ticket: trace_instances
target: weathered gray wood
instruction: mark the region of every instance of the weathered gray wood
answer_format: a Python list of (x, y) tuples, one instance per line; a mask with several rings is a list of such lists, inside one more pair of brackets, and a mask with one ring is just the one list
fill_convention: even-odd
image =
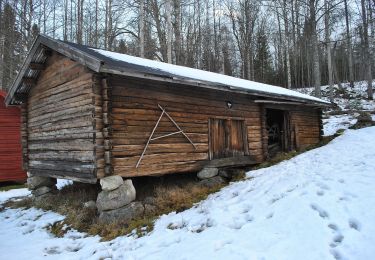
[(221, 167), (236, 166), (240, 166), (253, 165), (258, 163), (260, 163), (251, 156), (242, 156), (240, 157), (233, 157), (217, 159), (212, 160), (207, 162), (204, 166), (205, 167)]
[(57, 170), (31, 169), (30, 172), (33, 175), (38, 176), (42, 176), (56, 178), (68, 179), (71, 180), (86, 183), (93, 184), (97, 183), (97, 178), (92, 174), (76, 175), (76, 174), (69, 171)]

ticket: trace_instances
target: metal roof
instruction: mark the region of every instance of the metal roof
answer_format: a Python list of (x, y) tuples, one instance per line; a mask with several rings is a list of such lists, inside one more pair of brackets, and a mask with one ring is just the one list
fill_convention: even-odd
[(23, 64), (6, 97), (5, 101), (7, 105), (20, 105), (32, 86), (31, 82), (23, 79), (28, 78), (37, 80), (40, 73), (39, 69), (32, 69), (31, 63), (43, 64), (47, 59), (51, 51), (55, 51), (80, 63), (97, 73), (106, 73), (161, 81), (212, 89), (248, 94), (260, 97), (273, 98), (280, 100), (294, 101), (303, 104), (318, 106), (328, 106), (329, 104), (322, 100), (312, 100), (308, 98), (299, 97), (282, 94), (243, 88), (208, 80), (200, 80), (193, 77), (186, 77), (165, 71), (158, 68), (127, 62), (123, 60), (115, 59), (100, 53), (93, 48), (88, 46), (57, 40), (40, 34), (35, 40), (29, 53)]

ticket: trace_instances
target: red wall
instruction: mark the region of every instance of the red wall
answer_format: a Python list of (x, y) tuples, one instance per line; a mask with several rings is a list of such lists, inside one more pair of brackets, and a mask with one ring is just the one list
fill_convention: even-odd
[(22, 152), (21, 148), (20, 123), (21, 120), (20, 115), (20, 111), (18, 107), (6, 107), (4, 103), (4, 99), (7, 93), (0, 91), (0, 182), (5, 181), (26, 180), (26, 173), (22, 169)]

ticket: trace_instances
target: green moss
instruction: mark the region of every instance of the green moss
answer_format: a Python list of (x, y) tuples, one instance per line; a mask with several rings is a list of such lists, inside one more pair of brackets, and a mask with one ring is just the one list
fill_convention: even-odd
[(5, 186), (0, 186), (0, 191), (7, 191), (13, 189), (18, 189), (25, 188), (28, 186), (25, 184), (7, 184), (6, 182)]

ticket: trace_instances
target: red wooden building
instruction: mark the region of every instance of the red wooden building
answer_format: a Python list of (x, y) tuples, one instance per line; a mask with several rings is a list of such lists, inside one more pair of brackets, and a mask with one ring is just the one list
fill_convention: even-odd
[(20, 111), (18, 107), (6, 107), (4, 101), (6, 94), (5, 92), (0, 90), (0, 182), (7, 181), (20, 181), (26, 179), (26, 172), (22, 170), (22, 150), (21, 146), (20, 125), (21, 127)]

